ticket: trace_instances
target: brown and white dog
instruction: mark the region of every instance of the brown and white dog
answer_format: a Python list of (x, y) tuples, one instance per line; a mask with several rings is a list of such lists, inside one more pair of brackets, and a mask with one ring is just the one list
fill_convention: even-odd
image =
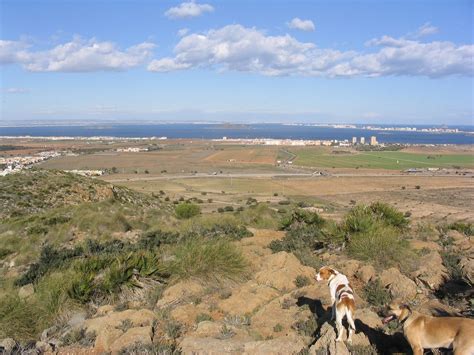
[(474, 320), (472, 319), (457, 317), (435, 317), (421, 314), (410, 309), (410, 307), (397, 301), (393, 301), (388, 307), (388, 316), (384, 318), (383, 323), (387, 323), (397, 318), (403, 325), (404, 334), (412, 349), (414, 355), (423, 355), (423, 349), (445, 348), (453, 349), (455, 355), (474, 355)]
[(355, 330), (355, 326), (353, 318), (355, 310), (354, 294), (352, 289), (346, 276), (329, 267), (322, 267), (316, 275), (316, 281), (327, 281), (329, 286), (332, 305), (332, 319), (336, 319), (337, 336), (337, 341), (342, 341), (343, 327), (342, 321), (345, 316), (349, 325), (348, 342), (352, 342), (352, 335)]

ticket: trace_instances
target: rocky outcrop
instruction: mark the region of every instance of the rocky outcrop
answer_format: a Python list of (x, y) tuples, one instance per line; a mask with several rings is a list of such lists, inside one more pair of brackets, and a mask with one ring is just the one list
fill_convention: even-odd
[(416, 278), (422, 282), (426, 286), (431, 290), (435, 290), (439, 288), (444, 282), (448, 276), (448, 273), (441, 257), (438, 252), (433, 251), (428, 254), (420, 257), (419, 262), (420, 266), (417, 271), (412, 274), (413, 278)]
[(183, 354), (203, 355), (220, 354), (247, 354), (251, 355), (264, 354), (283, 355), (294, 354), (298, 354), (308, 346), (303, 337), (293, 336), (285, 336), (275, 339), (256, 341), (243, 341), (231, 339), (202, 338), (194, 337), (186, 337), (180, 342), (180, 347)]
[(315, 344), (310, 347), (309, 352), (312, 355), (318, 355), (322, 354), (333, 355), (350, 355), (350, 354), (344, 342), (340, 342), (336, 341), (336, 332), (333, 327), (328, 323), (324, 323), (321, 328), (319, 332), (319, 336)]
[(315, 273), (314, 268), (303, 266), (293, 254), (285, 252), (280, 252), (275, 254), (272, 254), (264, 258), (264, 260), (261, 271), (257, 272), (254, 278), (257, 283), (271, 287), (280, 291), (289, 291), (296, 288), (295, 281), (297, 277), (301, 275), (306, 277), (313, 282)]
[(406, 301), (413, 299), (417, 294), (417, 287), (414, 281), (413, 281), (401, 273), (398, 269), (394, 268), (387, 269), (389, 270), (384, 270), (380, 276), (380, 280), (383, 286), (387, 288), (390, 292), (393, 298), (400, 298)]
[(231, 314), (244, 315), (253, 312), (262, 306), (280, 295), (278, 291), (267, 285), (257, 283), (253, 281), (248, 281), (237, 290), (227, 299), (223, 300), (218, 303), (218, 306), (223, 312)]
[(156, 305), (157, 308), (164, 308), (177, 305), (182, 302), (188, 301), (193, 298), (197, 297), (203, 294), (205, 290), (203, 285), (197, 281), (193, 280), (186, 280), (188, 281), (183, 281), (171, 286), (165, 290), (162, 296), (158, 301)]

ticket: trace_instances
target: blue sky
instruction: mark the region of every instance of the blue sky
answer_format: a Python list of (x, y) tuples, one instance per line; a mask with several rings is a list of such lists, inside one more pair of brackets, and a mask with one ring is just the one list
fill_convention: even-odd
[(1, 23), (0, 42), (1, 119), (6, 121), (25, 120), (116, 120), (282, 122), (343, 122), (421, 124), (473, 124), (473, 3), (469, 1), (230, 1), (111, 1), (44, 1), (0, 0)]

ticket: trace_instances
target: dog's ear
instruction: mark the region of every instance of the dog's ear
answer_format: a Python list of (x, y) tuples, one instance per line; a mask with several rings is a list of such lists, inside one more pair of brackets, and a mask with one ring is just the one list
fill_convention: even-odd
[(401, 304), (400, 307), (400, 309), (405, 310), (409, 310), (407, 311), (411, 312), (411, 307), (410, 309), (409, 305), (405, 304)]

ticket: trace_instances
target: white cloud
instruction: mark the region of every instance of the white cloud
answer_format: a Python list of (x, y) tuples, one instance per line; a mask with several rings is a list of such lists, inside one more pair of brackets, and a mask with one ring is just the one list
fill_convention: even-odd
[(230, 25), (216, 30), (212, 30), (204, 34), (192, 34), (182, 38), (174, 49), (175, 57), (152, 61), (148, 69), (152, 71), (167, 71), (197, 67), (215, 67), (221, 70), (228, 70), (259, 73), (272, 76), (295, 74), (310, 75), (322, 75), (333, 62), (341, 60), (348, 55), (335, 50), (320, 50), (312, 43), (306, 43), (300, 42), (288, 35), (282, 36), (267, 36), (262, 32), (254, 28), (247, 28), (240, 25)]
[(3, 91), (8, 94), (22, 94), (29, 93), (30, 91), (30, 90), (26, 88), (21, 88), (12, 87), (8, 88), (5, 88)]
[(21, 62), (27, 60), (28, 54), (27, 50), (28, 46), (27, 44), (21, 41), (0, 40), (0, 64), (9, 64)]
[(189, 31), (189, 29), (187, 28), (183, 28), (179, 30), (178, 29), (177, 35), (180, 37), (182, 37), (186, 35)]
[(418, 41), (386, 36), (368, 41), (369, 52), (345, 51), (319, 48), (313, 43), (299, 41), (289, 35), (279, 36), (270, 36), (254, 28), (247, 28), (240, 25), (231, 25), (199, 34), (194, 33), (183, 37), (174, 48), (174, 57), (168, 57), (152, 61), (147, 69), (151, 71), (163, 72), (193, 68), (208, 68), (222, 70), (250, 72), (270, 76), (295, 75), (333, 77), (353, 77), (358, 76), (371, 77), (396, 75), (438, 77), (453, 75), (472, 76), (474, 71), (472, 59), (474, 55), (474, 45), (457, 45), (451, 42), (435, 42), (423, 43)]
[(415, 35), (415, 38), (419, 38), (425, 36), (435, 34), (439, 32), (438, 28), (434, 26), (433, 26), (428, 22), (424, 24), (418, 29), (418, 30)]
[(145, 42), (130, 47), (125, 50), (120, 50), (113, 42), (100, 42), (95, 39), (85, 40), (79, 37), (75, 37), (71, 42), (64, 43), (46, 51), (29, 52), (22, 63), (26, 70), (37, 72), (82, 72), (105, 71), (119, 71), (129, 69), (142, 64), (150, 57), (155, 46), (153, 43)]
[(288, 24), (287, 22), (287, 26), (292, 29), (296, 29), (304, 31), (314, 31), (315, 27), (314, 23), (310, 20), (303, 20), (299, 18), (293, 18)]
[(176, 19), (196, 17), (200, 16), (207, 12), (213, 12), (214, 8), (208, 4), (199, 4), (193, 1), (183, 2), (179, 6), (170, 8), (165, 12), (165, 16), (171, 19)]

